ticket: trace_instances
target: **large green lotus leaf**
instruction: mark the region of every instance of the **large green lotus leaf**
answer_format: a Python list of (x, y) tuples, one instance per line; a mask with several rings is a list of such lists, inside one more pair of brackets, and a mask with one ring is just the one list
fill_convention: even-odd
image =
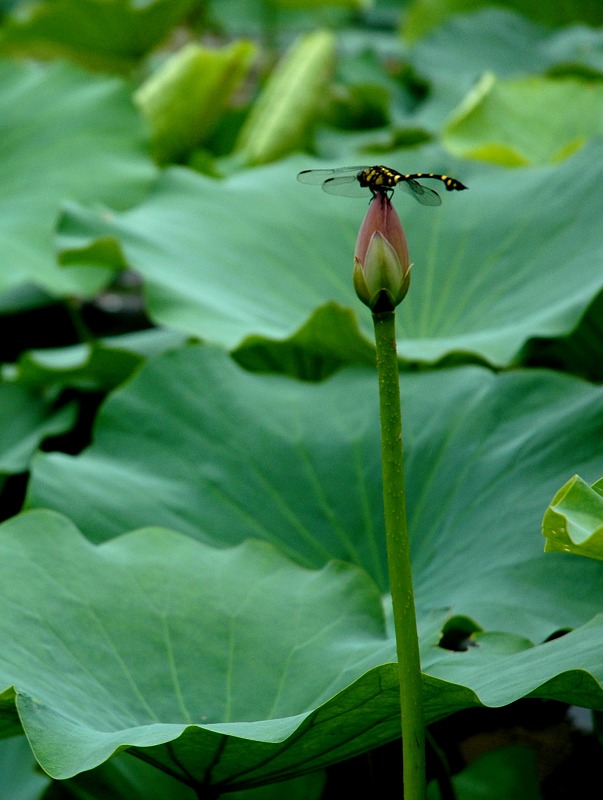
[(603, 292), (600, 292), (589, 306), (576, 327), (568, 336), (557, 339), (536, 339), (528, 343), (522, 358), (522, 363), (532, 366), (545, 366), (579, 375), (593, 382), (599, 383), (603, 381), (603, 361), (600, 356), (603, 351)]
[[(194, 800), (198, 797), (195, 791), (154, 766), (125, 752), (116, 756), (94, 769), (87, 771), (69, 779), (54, 783), (50, 800), (125, 800)], [(324, 770), (262, 787), (228, 793), (228, 800), (281, 800), (285, 797), (289, 800), (320, 800), (325, 781)], [(38, 800), (38, 798), (18, 798), (18, 800)], [(28, 759), (32, 760), (31, 751)]]
[[(394, 644), (387, 636), (379, 591), (372, 581), (358, 569), (334, 562), (315, 572), (295, 565), (266, 543), (247, 542), (234, 549), (214, 549), (169, 530), (154, 528), (134, 532), (96, 548), (67, 520), (49, 511), (27, 513), (4, 524), (0, 538), (0, 584), (3, 597), (2, 640), (12, 644), (0, 653), (1, 686), (15, 686), (20, 719), (38, 761), (51, 776), (63, 778), (97, 765), (128, 744), (145, 747), (171, 741), (189, 729), (188, 753), (171, 757), (200, 782), (229, 781), (244, 788), (249, 770), (261, 775), (279, 775), (265, 753), (278, 754), (279, 745), (316, 711), (372, 667), (391, 660)], [(327, 749), (325, 738), (305, 752), (291, 740), (280, 756), (285, 763), (292, 757), (307, 763)], [(245, 738), (278, 745), (258, 747), (246, 756)], [(338, 725), (336, 709), (332, 707), (329, 727), (333, 734)], [(357, 717), (349, 722), (362, 734), (366, 724)], [(231, 747), (224, 735), (231, 726), (235, 735)], [(345, 749), (345, 739), (337, 738), (337, 744)]]
[[(588, 83), (575, 78), (560, 78), (554, 79), (535, 77), (499, 81), (490, 73), (485, 75), (455, 114), (443, 133), (443, 144), (458, 155), (513, 166), (529, 164), (542, 164), (559, 160), (583, 145), (590, 138), (603, 135), (603, 83), (594, 82)], [(570, 106), (573, 113), (566, 114)]]
[(373, 5), (373, 0), (295, 0), (273, 0), (271, 5), (272, 13), (265, 16), (256, 5), (245, 0), (222, 0), (212, 4), (211, 13), (212, 21), (217, 24), (221, 32), (233, 38), (240, 36), (252, 37), (256, 40), (261, 40), (267, 33), (271, 36), (278, 35), (278, 41), (289, 41), (298, 35), (300, 31), (310, 31), (325, 28), (336, 30), (349, 27), (351, 19), (363, 20), (363, 15), (355, 15)]
[[(164, 772), (126, 752), (115, 757), (96, 768), (64, 781), (54, 783), (52, 800), (96, 800), (101, 797), (110, 800), (195, 800), (199, 797), (193, 790)], [(320, 771), (256, 788), (227, 793), (228, 800), (320, 800), (325, 782), (325, 771)]]
[[(538, 776), (535, 751), (526, 745), (517, 744), (506, 747), (496, 747), (480, 756), (476, 760), (471, 762), (460, 772), (452, 776), (455, 800), (507, 800), (512, 797), (516, 800), (542, 800)], [(427, 788), (427, 800), (442, 800), (442, 795), (436, 782), (432, 781)]]
[(500, 77), (504, 77), (574, 70), (595, 75), (603, 73), (603, 31), (578, 25), (559, 29), (553, 29), (536, 24), (519, 14), (499, 7), (482, 9), (472, 13), (451, 16), (445, 23), (412, 47), (409, 56), (414, 69), (434, 83), (449, 75), (467, 82), (487, 71), (493, 71)]
[(44, 792), (51, 783), (50, 779), (39, 771), (24, 735), (0, 741), (0, 785), (2, 789), (2, 795), (8, 800), (41, 800)]
[(54, 782), (52, 791), (46, 800), (197, 800), (194, 791), (168, 774), (134, 757), (127, 751), (114, 756), (94, 769), (86, 771), (68, 779)]
[[(400, 728), (393, 640), (388, 636), (379, 591), (362, 571), (335, 561), (314, 572), (295, 565), (269, 544), (250, 541), (232, 549), (214, 549), (168, 529), (148, 528), (126, 534), (98, 547), (87, 541), (66, 518), (49, 511), (34, 511), (9, 520), (0, 530), (0, 594), (3, 606), (0, 632), (11, 645), (0, 652), (0, 680), (12, 697), (36, 759), (51, 776), (63, 779), (96, 766), (126, 748), (196, 789), (199, 796), (212, 785), (224, 791), (249, 787), (316, 769), (395, 737)], [(517, 637), (483, 636), (469, 653), (447, 653), (436, 646), (436, 634), (444, 613), (423, 615), (421, 634), (427, 721), (477, 703), (504, 704), (527, 694), (601, 706), (603, 618), (598, 617), (569, 635), (536, 647)]]
[(61, 203), (70, 197), (85, 202), (104, 202), (122, 209), (140, 200), (156, 171), (145, 152), (146, 133), (142, 120), (133, 106), (128, 85), (120, 79), (92, 76), (67, 64), (44, 65), (0, 62), (0, 136), (2, 143), (0, 162), (0, 183), (2, 187), (0, 204), (0, 292), (23, 283), (33, 283), (55, 295), (93, 289), (103, 280), (106, 270), (97, 268), (84, 271), (58, 269), (54, 257), (53, 232)]
[[(502, 707), (520, 696), (553, 699), (583, 707), (600, 710), (603, 706), (603, 695), (601, 683), (603, 676), (603, 660), (601, 653), (603, 638), (603, 614), (598, 614), (586, 624), (558, 638), (535, 645), (529, 640), (495, 632), (475, 635), (474, 640), (475, 647), (469, 647), (460, 659), (457, 652), (447, 652), (440, 648), (431, 648), (432, 659), (422, 657), (423, 672), (456, 685), (457, 692), (461, 686), (469, 687), (481, 701), (495, 707)], [(598, 585), (591, 583), (601, 605), (600, 579)], [(562, 591), (571, 591), (568, 584)]]
[[(586, 23), (593, 26), (603, 24), (603, 8), (598, 0), (581, 0), (577, 3), (560, 3), (547, 0), (498, 0), (496, 5), (506, 7), (517, 11), (530, 18), (550, 26), (568, 25), (572, 23)], [(404, 22), (404, 34), (409, 39), (414, 39), (426, 34), (452, 15), (469, 11), (492, 5), (491, 0), (412, 0), (407, 9)]]
[(268, 342), (261, 337), (249, 337), (232, 353), (237, 362), (251, 371), (277, 372), (306, 380), (320, 380), (330, 375), (340, 367), (353, 363), (373, 366), (375, 362), (374, 344), (358, 335), (357, 317), (351, 308), (345, 308), (335, 303), (330, 303), (317, 310), (305, 325), (300, 328), (291, 339), (280, 342)]
[(500, 78), (509, 78), (547, 73), (561, 74), (565, 73), (599, 77), (603, 74), (603, 31), (577, 25), (555, 30), (535, 24), (519, 14), (499, 8), (487, 8), (468, 14), (450, 16), (444, 24), (419, 41), (410, 49), (408, 57), (415, 71), (429, 82), (429, 93), (426, 99), (418, 108), (413, 118), (430, 128), (438, 130), (445, 119), (460, 103), (482, 74), (492, 72)]
[(0, 407), (3, 411), (0, 415), (0, 474), (9, 474), (25, 472), (28, 468), (29, 460), (44, 438), (66, 432), (75, 422), (75, 408), (70, 405), (54, 408), (51, 397), (45, 398), (42, 392), (31, 390), (19, 385), (7, 383), (0, 383)]
[[(377, 382), (373, 369), (347, 369), (320, 384), (306, 384), (281, 376), (248, 374), (219, 351), (193, 346), (162, 355), (146, 364), (130, 383), (112, 395), (99, 414), (91, 448), (76, 457), (51, 452), (34, 458), (27, 505), (50, 507), (70, 515), (84, 533), (97, 542), (131, 529), (159, 523), (216, 546), (230, 546), (252, 536), (266, 539), (306, 566), (319, 567), (332, 557), (351, 562), (367, 570), (384, 592), (388, 586), (383, 536)], [(542, 553), (541, 521), (544, 509), (567, 475), (568, 463), (585, 476), (603, 474), (601, 401), (603, 388), (540, 370), (497, 375), (476, 366), (402, 376), (409, 516), (417, 597), (427, 608), (451, 607), (455, 614), (471, 616), (483, 628), (510, 631), (540, 640), (560, 628), (576, 627), (601, 609), (600, 574), (594, 561)]]
[(546, 538), (545, 548), (546, 552), (566, 552), (603, 560), (603, 479), (590, 486), (576, 474), (556, 492), (545, 513), (542, 525), (543, 534)]
[(324, 796), (324, 789), (326, 781), (326, 772), (323, 770), (296, 777), (283, 782), (273, 783), (255, 788), (229, 793), (228, 800), (282, 800), (284, 796), (289, 800), (321, 800)]
[[(328, 355), (365, 350), (373, 335), (370, 315), (353, 294), (351, 276), (355, 239), (367, 205), (362, 201), (330, 196), (317, 187), (298, 184), (294, 178), (299, 168), (313, 166), (298, 159), (243, 172), (221, 183), (177, 167), (164, 172), (149, 198), (136, 208), (108, 218), (106, 212), (70, 207), (62, 219), (60, 245), (68, 262), (84, 261), (97, 240), (117, 236), (127, 262), (143, 275), (149, 314), (159, 323), (234, 348), (253, 337), (294, 343), (303, 329), (305, 346)], [(529, 337), (561, 335), (574, 328), (583, 310), (603, 286), (600, 264), (603, 253), (598, 204), (593, 201), (600, 189), (603, 139), (556, 166), (518, 171), (464, 163), (450, 169), (433, 150), (417, 151), (403, 164), (392, 156), (392, 167), (449, 172), (468, 184), (470, 191), (445, 195), (442, 208), (423, 207), (401, 192), (396, 201), (404, 222), (414, 267), (411, 289), (399, 312), (399, 353), (403, 358), (432, 361), (458, 351), (504, 365), (514, 358)], [(356, 311), (360, 333), (338, 337), (336, 314), (329, 323), (323, 310), (335, 303)]]
[[(508, 800), (512, 797), (516, 800), (542, 800), (537, 769), (535, 751), (526, 745), (518, 744), (509, 746), (498, 747), (478, 757), (475, 761), (471, 762), (460, 772), (452, 776), (455, 800)], [(427, 800), (442, 800), (442, 795), (435, 781), (428, 786)]]
[(38, 0), (27, 4), (26, 10), (19, 8), (5, 20), (0, 37), (0, 52), (46, 58), (64, 57), (76, 60), (89, 67), (111, 70), (122, 70), (130, 68), (146, 53), (165, 38), (169, 32), (196, 4), (196, 0), (76, 0)]

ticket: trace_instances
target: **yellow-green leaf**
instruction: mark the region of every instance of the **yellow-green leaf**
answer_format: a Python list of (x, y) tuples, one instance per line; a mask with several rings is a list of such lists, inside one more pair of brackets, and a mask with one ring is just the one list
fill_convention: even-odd
[(136, 100), (148, 120), (152, 130), (155, 155), (160, 162), (165, 162), (183, 157), (206, 139), (228, 104), (235, 90), (246, 75), (256, 52), (255, 46), (250, 42), (241, 40), (219, 50), (190, 43), (171, 58), (141, 86), (136, 95)]
[(603, 560), (603, 478), (590, 487), (579, 475), (574, 475), (555, 495), (544, 515), (542, 527), (543, 534), (546, 538), (545, 552), (566, 552)]
[(332, 72), (335, 50), (335, 38), (331, 32), (318, 31), (304, 36), (297, 40), (271, 75), (241, 130), (236, 149), (247, 163), (258, 164), (269, 162), (294, 150), (302, 144), (308, 129), (322, 103), (323, 92)]
[(567, 157), (589, 139), (603, 134), (603, 85), (596, 82), (590, 83), (573, 78), (554, 79), (542, 77), (499, 80), (492, 75), (485, 75), (454, 116), (443, 134), (444, 144), (457, 155), (515, 166), (526, 164), (543, 164), (555, 162)]

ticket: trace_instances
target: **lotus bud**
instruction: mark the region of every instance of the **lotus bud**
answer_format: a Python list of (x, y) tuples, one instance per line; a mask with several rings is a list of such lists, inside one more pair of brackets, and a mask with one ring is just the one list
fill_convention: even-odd
[(409, 289), (411, 264), (409, 258), (407, 241), (398, 215), (385, 193), (377, 192), (373, 198), (359, 232), (354, 259), (353, 281), (355, 290), (360, 300), (375, 313), (391, 311), (403, 300)]

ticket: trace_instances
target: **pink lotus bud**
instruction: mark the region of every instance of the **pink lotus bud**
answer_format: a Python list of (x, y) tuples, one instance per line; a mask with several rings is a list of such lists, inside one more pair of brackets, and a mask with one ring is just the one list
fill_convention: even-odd
[(359, 299), (375, 313), (391, 311), (403, 300), (409, 289), (411, 265), (409, 261), (408, 247), (404, 232), (398, 215), (385, 193), (377, 192), (373, 198), (359, 232), (354, 259), (353, 284)]

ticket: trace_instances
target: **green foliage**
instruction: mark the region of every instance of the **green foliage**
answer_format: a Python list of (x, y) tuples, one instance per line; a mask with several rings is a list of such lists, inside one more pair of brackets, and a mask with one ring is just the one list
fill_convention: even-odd
[[(497, 81), (489, 72), (472, 92), (447, 126), (444, 133), (444, 143), (457, 155), (513, 166), (560, 161), (579, 148), (589, 139), (603, 135), (603, 83), (587, 84), (576, 79), (564, 78), (549, 79), (543, 78), (518, 79), (504, 82)], [(568, 108), (573, 109), (571, 114), (566, 113)]]
[(71, 428), (74, 422), (74, 407), (54, 408), (52, 395), (46, 397), (35, 391), (30, 391), (24, 386), (12, 384), (0, 385), (0, 405), (2, 409), (0, 420), (0, 474), (20, 473), (27, 470), (31, 457), (43, 439), (48, 436), (60, 434)]
[(37, 765), (25, 736), (21, 736), (0, 741), (0, 773), (2, 777), (2, 789), (4, 794), (12, 800), (33, 800), (39, 797), (43, 790), (47, 788), (51, 782), (48, 776), (42, 774), (36, 769)]
[(221, 51), (190, 44), (179, 51), (145, 82), (136, 93), (136, 99), (152, 128), (155, 157), (162, 162), (178, 160), (206, 141), (218, 121), (227, 108), (232, 95), (240, 86), (248, 71), (255, 54), (255, 49), (251, 43), (239, 41)]
[[(417, 110), (417, 117), (437, 133), (448, 118), (466, 98), (482, 75), (492, 73), (501, 81), (505, 79), (533, 79), (537, 76), (578, 76), (582, 79), (600, 81), (603, 74), (603, 30), (577, 25), (554, 29), (539, 25), (515, 13), (497, 8), (485, 8), (478, 11), (449, 17), (444, 24), (414, 44), (409, 52), (409, 59), (414, 69), (429, 82), (429, 93), (424, 102)], [(567, 125), (581, 124), (580, 115), (573, 114), (573, 102), (560, 111), (561, 120), (555, 120), (557, 132), (564, 119)], [(513, 119), (524, 115), (525, 123), (529, 121), (530, 109), (512, 108)], [(532, 126), (538, 125), (538, 119), (531, 119)]]
[(147, 52), (161, 42), (169, 28), (175, 25), (198, 4), (198, 0), (153, 0), (140, 2), (136, 0), (34, 0), (15, 4), (14, 13), (8, 17), (0, 36), (0, 52), (4, 54), (25, 55), (41, 58), (66, 57), (92, 68), (120, 71), (130, 68)]
[(568, 25), (575, 22), (583, 22), (594, 26), (603, 23), (603, 10), (598, 0), (580, 0), (574, 3), (552, 3), (547, 0), (497, 0), (494, 4), (489, 0), (412, 0), (407, 11), (404, 30), (407, 37), (411, 39), (421, 36), (441, 23), (453, 14), (471, 11), (490, 5), (508, 8), (521, 12), (527, 17), (551, 26), (556, 25)]
[[(534, 752), (526, 746), (515, 745), (496, 749), (482, 756), (470, 764), (466, 770), (453, 780), (456, 800), (507, 800), (510, 796), (518, 800), (541, 800), (542, 796), (540, 791), (536, 767)], [(441, 794), (437, 791), (437, 787), (434, 782), (429, 788), (428, 800), (441, 800)]]
[[(92, 447), (76, 458), (57, 453), (38, 456), (34, 465), (27, 505), (52, 508), (69, 515), (92, 541), (100, 542), (134, 528), (158, 523), (215, 546), (231, 546), (250, 538), (264, 538), (306, 567), (319, 568), (331, 559), (342, 559), (365, 569), (384, 591), (387, 587), (381, 504), (378, 408), (372, 369), (347, 369), (322, 384), (301, 384), (288, 378), (252, 375), (234, 366), (223, 353), (200, 346), (169, 352), (150, 361), (124, 389), (113, 394), (100, 413)], [(589, 561), (544, 559), (539, 531), (542, 512), (563, 477), (568, 459), (587, 475), (600, 461), (601, 389), (544, 370), (495, 376), (484, 368), (466, 368), (406, 375), (401, 382), (405, 418), (408, 504), (418, 602), (428, 609), (454, 605), (455, 613), (473, 617), (481, 627), (510, 631), (538, 639), (551, 635), (551, 611), (556, 602), (555, 625), (574, 625), (586, 621), (599, 607), (587, 600), (592, 580), (598, 585), (600, 574)], [(465, 580), (464, 563), (475, 572), (470, 583)], [(582, 590), (560, 592), (565, 582)], [(212, 385), (221, 402), (205, 390)], [(454, 555), (446, 544), (455, 541)]]
[(335, 41), (333, 34), (326, 31), (319, 31), (303, 37), (295, 43), (272, 73), (241, 130), (234, 152), (247, 164), (263, 164), (274, 160), (302, 146), (305, 140), (309, 125), (320, 108), (325, 89), (328, 84), (333, 65)]
[[(270, 546), (249, 541), (236, 549), (212, 549), (173, 532), (157, 528), (136, 531), (96, 549), (65, 518), (43, 511), (25, 514), (4, 524), (0, 562), (4, 586), (9, 577), (15, 612), (4, 616), (2, 636), (16, 644), (0, 658), (2, 674), (19, 685), (17, 705), (22, 723), (39, 762), (50, 775), (64, 778), (98, 765), (128, 744), (145, 749), (159, 745), (158, 756), (175, 770), (176, 763), (201, 785), (209, 768), (212, 781), (233, 788), (306, 769), (307, 762), (320, 761), (339, 724), (338, 715), (319, 708), (374, 665), (391, 659), (393, 643), (387, 639), (380, 594), (365, 574), (345, 564), (332, 563), (318, 572), (297, 568)], [(222, 736), (233, 735), (229, 757), (215, 764), (215, 750)], [(365, 724), (349, 708), (348, 734), (357, 727), (360, 736)], [(307, 734), (301, 741), (278, 745), (302, 725)], [(46, 660), (48, 651), (56, 655), (51, 666)], [(177, 739), (174, 749), (160, 746)], [(36, 618), (26, 609), (38, 607)], [(37, 641), (34, 653), (28, 642)]]
[[(270, 545), (249, 541), (234, 549), (215, 549), (163, 528), (140, 529), (96, 548), (65, 518), (44, 510), (21, 515), (2, 526), (0, 564), (3, 586), (10, 586), (10, 604), (0, 623), (5, 640), (15, 643), (0, 656), (2, 674), (19, 685), (16, 701), (20, 719), (38, 760), (49, 774), (61, 778), (92, 768), (125, 747), (177, 777), (184, 769), (189, 785), (218, 784), (230, 789), (306, 771), (390, 737), (395, 729), (397, 690), (391, 662), (395, 642), (387, 635), (378, 589), (362, 571), (336, 561), (315, 572), (297, 567)], [(424, 623), (424, 662), (427, 674), (424, 696), (428, 720), (461, 702), (499, 704), (530, 692), (580, 703), (589, 696), (601, 703), (601, 666), (593, 643), (603, 636), (603, 620), (599, 616), (566, 637), (535, 648), (523, 638), (483, 634), (478, 640), (481, 647), (461, 659), (434, 646), (434, 613)], [(214, 752), (227, 744), (229, 756), (216, 763)], [(496, 686), (489, 679), (493, 671), (500, 677)], [(55, 655), (50, 668), (46, 654)]]
[(140, 200), (156, 173), (145, 151), (145, 128), (134, 107), (127, 85), (117, 78), (93, 77), (70, 65), (58, 63), (46, 67), (32, 63), (2, 62), (0, 66), (0, 113), (3, 147), (0, 169), (1, 194), (0, 199), (0, 292), (30, 281), (56, 295), (82, 291), (93, 292), (108, 279), (106, 270), (95, 268), (68, 271), (57, 269), (53, 241), (53, 231), (61, 203), (68, 199), (110, 204), (121, 209)]
[(603, 479), (590, 486), (576, 474), (556, 493), (545, 514), (543, 521), (543, 534), (546, 538), (545, 550), (549, 552), (566, 552), (603, 560)]
[[(146, 200), (131, 211), (105, 216), (104, 212), (71, 206), (60, 222), (61, 246), (71, 263), (77, 263), (80, 249), (85, 263), (90, 249), (98, 239), (116, 238), (127, 261), (143, 274), (147, 308), (154, 321), (230, 348), (243, 346), (250, 337), (261, 337), (265, 343), (295, 340), (313, 335), (313, 349), (328, 356), (364, 354), (372, 339), (371, 323), (358, 302), (348, 275), (363, 202), (326, 196), (318, 188), (292, 184), (292, 177), (306, 161), (295, 158), (219, 181), (178, 169), (165, 170)], [(399, 355), (410, 360), (433, 362), (460, 351), (501, 366), (513, 361), (531, 336), (558, 336), (569, 332), (577, 323), (589, 299), (603, 287), (600, 265), (603, 243), (598, 231), (599, 211), (596, 201), (600, 177), (591, 165), (602, 159), (603, 140), (594, 142), (560, 165), (517, 172), (458, 165), (470, 190), (446, 200), (443, 208), (434, 213), (403, 194), (399, 200), (413, 263), (412, 288), (399, 313)], [(390, 154), (393, 163), (405, 170), (422, 170), (427, 162), (437, 170), (446, 161), (441, 151), (429, 149)], [(356, 332), (343, 329), (334, 305), (353, 311)], [(219, 302), (228, 286), (228, 303)]]
[[(26, 351), (11, 369), (12, 380), (18, 382), (18, 386), (0, 387), (0, 391), (5, 391), (29, 388), (32, 395), (41, 386), (52, 387), (56, 390), (69, 386), (85, 391), (105, 392), (114, 388), (127, 379), (133, 371), (149, 357), (183, 343), (184, 337), (175, 331), (158, 329), (126, 334), (62, 348), (50, 348)], [(28, 400), (28, 412), (32, 413), (32, 400)], [(24, 470), (27, 465), (27, 460), (23, 465)], [(10, 426), (15, 425), (11, 419)]]
[[(0, 629), (0, 790), (15, 800), (195, 799), (208, 790), (241, 800), (319, 799), (339, 789), (330, 766), (399, 737), (398, 694), (383, 536), (377, 393), (371, 320), (354, 296), (351, 278), (355, 239), (366, 205), (295, 182), (300, 169), (383, 163), (404, 172), (442, 172), (462, 180), (470, 191), (443, 194), (441, 208), (426, 208), (395, 192), (414, 264), (410, 292), (397, 313), (409, 516), (427, 721), (431, 724), (473, 709), (492, 710), (529, 698), (603, 709), (601, 539), (603, 285), (601, 228), (603, 31), (600, 0), (569, 4), (516, 0), (492, 8), (474, 0), (414, 0), (402, 12), (398, 3), (283, 1), (261, 4), (188, 0), (20, 0), (0, 4), (0, 333)], [(489, 753), (452, 778), (459, 799), (542, 796), (530, 751), (513, 748)]]

